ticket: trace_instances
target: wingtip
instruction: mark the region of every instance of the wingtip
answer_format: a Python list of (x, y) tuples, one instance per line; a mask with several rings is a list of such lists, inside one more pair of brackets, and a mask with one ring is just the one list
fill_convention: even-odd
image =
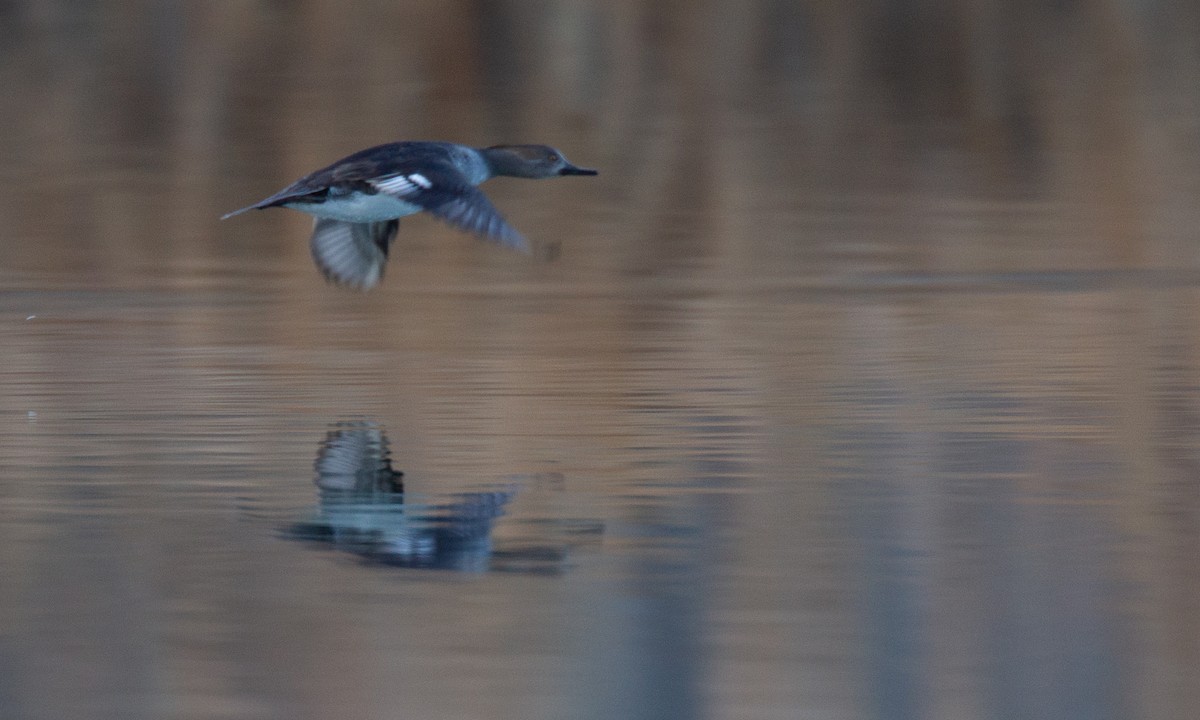
[(362, 293), (367, 293), (379, 285), (382, 279), (382, 275), (372, 279), (358, 280), (339, 276), (332, 272), (324, 268), (318, 267), (320, 272), (327, 284), (340, 289)]
[(497, 214), (494, 221), (481, 235), (485, 238), (505, 248), (526, 254), (530, 254), (534, 251), (531, 244), (522, 233), (506, 222)]
[(530, 243), (521, 233), (510, 226), (497, 216), (496, 221), (501, 227), (488, 227), (471, 233), (477, 237), (506, 249), (512, 250), (526, 254), (532, 254), (533, 249)]
[(501, 242), (503, 246), (528, 255), (533, 254), (533, 248), (530, 242), (522, 235), (518, 233), (515, 237), (507, 238)]

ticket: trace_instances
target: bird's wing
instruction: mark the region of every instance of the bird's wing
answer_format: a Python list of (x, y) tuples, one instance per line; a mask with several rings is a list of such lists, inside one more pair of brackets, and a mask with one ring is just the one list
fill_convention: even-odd
[(323, 490), (352, 490), (360, 492), (383, 489), (389, 492), (403, 492), (402, 478), (403, 473), (392, 469), (387, 436), (381, 427), (371, 421), (351, 421), (339, 423), (327, 435), (314, 464), (316, 484)]
[(328, 280), (334, 283), (365, 291), (373, 287), (382, 279), (388, 250), (398, 231), (398, 220), (392, 220), (368, 223), (354, 223), (318, 217), (314, 223), (310, 244), (315, 263)]
[(451, 168), (443, 168), (426, 165), (420, 168), (401, 169), (387, 175), (366, 180), (365, 184), (377, 192), (389, 194), (399, 199), (417, 206), (455, 227), (506, 247), (528, 252), (528, 244), (518, 231), (506, 222), (499, 212), (479, 189), (466, 181), (459, 172)]

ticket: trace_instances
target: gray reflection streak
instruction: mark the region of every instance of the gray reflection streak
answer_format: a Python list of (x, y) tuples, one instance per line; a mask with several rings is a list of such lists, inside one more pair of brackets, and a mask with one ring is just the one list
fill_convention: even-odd
[[(1085, 484), (1093, 493), (1114, 480), (1118, 468), (1075, 443), (1047, 440), (1035, 441), (995, 432), (934, 430), (928, 433), (900, 424), (862, 422), (835, 440), (841, 500), (859, 551), (867, 682), (877, 718), (927, 718), (942, 689), (966, 684), (973, 700), (991, 716), (1005, 718), (1116, 718), (1129, 716), (1120, 680), (1131, 670), (1120, 658), (1132, 632), (1122, 612), (1123, 594), (1108, 572), (1116, 560), (1116, 531), (1102, 505), (1076, 504), (1077, 488)], [(1010, 394), (942, 389), (936, 403), (985, 424), (989, 418), (1033, 416), (1037, 411)], [(882, 383), (877, 391), (858, 394), (862, 414), (902, 417), (909, 401)], [(954, 660), (983, 662), (982, 674), (973, 681)], [(1030, 476), (1044, 479), (1040, 485), (1027, 485)], [(918, 463), (924, 457), (936, 458), (929, 467)], [(939, 489), (931, 493), (921, 489), (931, 483)]]

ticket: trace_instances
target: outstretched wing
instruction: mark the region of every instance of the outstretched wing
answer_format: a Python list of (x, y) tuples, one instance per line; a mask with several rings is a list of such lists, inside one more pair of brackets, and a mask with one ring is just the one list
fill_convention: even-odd
[(383, 277), (389, 248), (397, 233), (399, 221), (395, 220), (367, 223), (354, 223), (318, 217), (314, 223), (310, 246), (315, 263), (327, 279), (334, 283), (365, 291), (375, 286)]
[(365, 184), (377, 192), (389, 194), (403, 201), (416, 206), (455, 227), (506, 247), (528, 252), (528, 244), (518, 231), (509, 225), (484, 194), (452, 168), (431, 167), (427, 165), (418, 170), (414, 168), (367, 180)]

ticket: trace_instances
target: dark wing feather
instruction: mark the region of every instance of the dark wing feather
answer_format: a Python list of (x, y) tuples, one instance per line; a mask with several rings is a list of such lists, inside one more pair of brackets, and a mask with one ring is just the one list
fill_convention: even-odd
[(521, 234), (505, 221), (499, 212), (479, 189), (469, 183), (453, 166), (429, 162), (420, 167), (402, 168), (395, 172), (365, 182), (377, 192), (389, 194), (417, 206), (455, 227), (506, 247), (529, 252), (528, 244)]
[(483, 193), (475, 187), (467, 186), (437, 205), (423, 205), (427, 212), (458, 228), (505, 247), (529, 252), (528, 243), (520, 233), (508, 224)]
[(365, 291), (379, 283), (383, 276), (388, 250), (398, 231), (398, 220), (367, 223), (353, 223), (319, 217), (314, 223), (310, 244), (314, 261), (327, 279), (334, 283)]

